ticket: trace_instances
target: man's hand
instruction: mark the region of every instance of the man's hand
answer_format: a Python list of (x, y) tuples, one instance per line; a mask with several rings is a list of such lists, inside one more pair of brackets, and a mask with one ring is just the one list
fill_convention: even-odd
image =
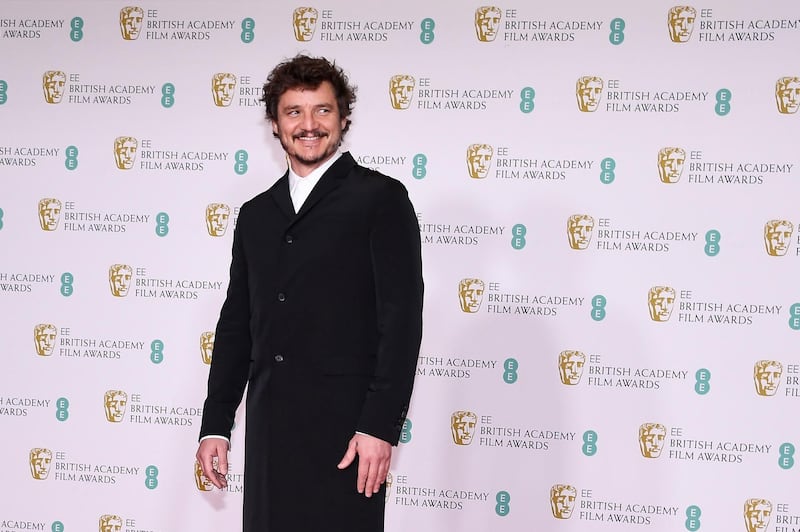
[(390, 466), (392, 450), (391, 444), (378, 438), (364, 434), (355, 434), (349, 442), (347, 450), (337, 468), (344, 469), (352, 463), (356, 456), (358, 456), (357, 491), (369, 497), (378, 492), (381, 485), (385, 482)]
[[(196, 457), (202, 469), (203, 473), (210, 482), (219, 489), (227, 487), (227, 482), (226, 477), (228, 470), (228, 461), (227, 457), (228, 449), (228, 442), (224, 438), (210, 437), (201, 441), (197, 452)], [(216, 459), (216, 468), (213, 466)]]

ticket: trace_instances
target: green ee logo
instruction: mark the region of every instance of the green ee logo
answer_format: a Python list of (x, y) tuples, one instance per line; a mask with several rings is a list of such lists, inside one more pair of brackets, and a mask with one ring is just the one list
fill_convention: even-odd
[(615, 179), (615, 170), (616, 164), (614, 158), (604, 158), (600, 164), (601, 172), (600, 177), (600, 181), (605, 184), (611, 184)]
[(598, 436), (596, 432), (592, 430), (584, 431), (583, 438), (582, 451), (584, 455), (589, 457), (594, 456), (597, 452), (598, 448), (596, 443), (598, 439)]
[(67, 398), (62, 397), (56, 400), (56, 419), (63, 422), (67, 420), (69, 416), (69, 402)]
[(7, 95), (8, 83), (4, 80), (0, 80), (0, 105), (2, 105), (6, 103), (8, 98)]
[(69, 145), (65, 150), (65, 168), (70, 171), (75, 170), (78, 166), (78, 148), (73, 145)]
[(151, 353), (150, 357), (152, 364), (160, 364), (164, 359), (164, 355), (163, 351), (164, 347), (164, 343), (159, 339), (154, 339), (150, 345), (151, 349)]
[(721, 235), (719, 231), (715, 230), (710, 230), (706, 232), (705, 237), (706, 244), (704, 248), (705, 254), (710, 257), (714, 257), (720, 253), (720, 247), (719, 243), (721, 239)]
[(711, 377), (711, 373), (708, 369), (702, 368), (696, 371), (695, 376), (696, 380), (695, 387), (695, 392), (699, 395), (705, 395), (709, 393), (711, 389), (710, 382)]
[(73, 17), (70, 22), (70, 38), (73, 42), (77, 42), (81, 41), (84, 35), (83, 31), (84, 21), (81, 17)]
[(731, 110), (731, 106), (730, 102), (732, 97), (731, 91), (725, 88), (724, 88), (717, 91), (716, 96), (716, 100), (715, 111), (718, 116), (726, 116)]
[(785, 470), (791, 469), (794, 465), (795, 461), (793, 457), (795, 453), (795, 446), (792, 444), (787, 442), (780, 446), (780, 455), (778, 461), (780, 467)]
[(513, 358), (509, 358), (504, 361), (503, 367), (504, 369), (503, 375), (503, 379), (507, 384), (511, 384), (515, 383), (518, 379), (518, 375), (517, 371), (519, 367), (519, 364), (517, 360)]
[(249, 44), (254, 41), (255, 36), (254, 31), (255, 23), (254, 19), (247, 17), (242, 20), (241, 25), (242, 31), (240, 36), (243, 43)]
[(534, 100), (535, 98), (535, 90), (531, 87), (524, 87), (520, 92), (520, 96), (521, 100), (519, 105), (521, 112), (526, 113), (530, 113), (534, 110), (535, 104)]
[(0, 230), (2, 230), (3, 226), (3, 217), (4, 213), (1, 207), (0, 209)]
[(512, 227), (512, 239), (511, 244), (514, 249), (519, 250), (523, 249), (526, 245), (526, 241), (525, 237), (527, 230), (525, 225), (521, 224), (517, 224)]
[(162, 93), (161, 102), (162, 107), (166, 108), (170, 108), (174, 105), (175, 101), (175, 88), (174, 84), (168, 82), (163, 84), (161, 90)]
[(169, 221), (169, 217), (168, 213), (164, 212), (160, 212), (155, 216), (156, 224), (155, 232), (157, 236), (162, 237), (166, 236), (169, 232), (169, 227), (168, 225)]
[(247, 162), (249, 157), (248, 151), (241, 149), (234, 154), (234, 170), (237, 175), (244, 175), (249, 170)]
[(420, 26), (421, 30), (420, 37), (420, 41), (424, 44), (429, 44), (433, 42), (435, 37), (434, 32), (435, 25), (435, 21), (431, 18), (426, 18), (421, 21)]
[(606, 312), (605, 308), (607, 303), (607, 299), (602, 295), (597, 295), (592, 298), (592, 308), (590, 313), (591, 317), (594, 321), (602, 321), (606, 316)]
[(153, 465), (149, 465), (145, 470), (145, 485), (147, 489), (153, 490), (157, 488), (158, 484), (158, 476), (159, 472), (157, 467)]
[(790, 314), (789, 327), (794, 330), (800, 330), (800, 303), (794, 303), (790, 308)]
[(687, 518), (685, 522), (685, 528), (691, 532), (694, 532), (700, 529), (701, 524), (700, 522), (701, 510), (697, 505), (692, 505), (686, 509), (685, 514)]
[(496, 502), (495, 511), (498, 516), (504, 517), (510, 513), (510, 494), (506, 491), (501, 491), (496, 494)]
[(74, 291), (74, 285), (73, 287), (74, 280), (74, 276), (69, 272), (65, 272), (60, 276), (61, 283), (60, 292), (64, 297), (68, 297), (72, 295)]
[(620, 18), (615, 18), (610, 22), (610, 26), (611, 30), (609, 37), (609, 42), (613, 45), (620, 45), (624, 40), (624, 35), (625, 23), (624, 19)]
[(62, 522), (58, 521), (56, 521), (52, 523), (51, 528), (51, 532), (64, 532), (65, 528)]
[(408, 443), (412, 440), (412, 435), (411, 431), (413, 424), (410, 419), (406, 418), (404, 421), (400, 434), (399, 441), (402, 443)]

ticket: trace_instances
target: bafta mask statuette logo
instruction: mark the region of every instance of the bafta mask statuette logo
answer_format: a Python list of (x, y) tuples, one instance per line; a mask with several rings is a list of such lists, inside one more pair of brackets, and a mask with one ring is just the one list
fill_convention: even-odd
[(588, 248), (590, 244), (595, 224), (595, 220), (591, 216), (583, 214), (576, 214), (568, 217), (567, 228), (567, 234), (570, 247), (575, 250), (584, 250)]
[(122, 521), (121, 517), (116, 515), (110, 514), (103, 514), (99, 519), (99, 532), (122, 532)]
[(493, 156), (493, 149), (492, 145), (476, 143), (470, 145), (467, 149), (466, 159), (469, 175), (472, 179), (482, 179), (487, 177)]
[(62, 204), (60, 200), (53, 198), (43, 198), (38, 203), (38, 213), (40, 226), (43, 231), (54, 231), (57, 229), (60, 218), (60, 213), (62, 208)]
[(298, 7), (293, 12), (293, 27), (295, 39), (301, 42), (308, 42), (313, 38), (318, 18), (318, 10), (312, 7)]
[(661, 182), (669, 184), (677, 183), (680, 179), (683, 171), (686, 158), (686, 154), (684, 149), (677, 147), (665, 147), (659, 150), (658, 157), (658, 169)]
[(560, 379), (563, 385), (575, 385), (579, 383), (582, 376), (583, 370), (585, 364), (586, 358), (585, 354), (579, 351), (571, 350), (566, 350), (559, 353), (558, 363)]
[(576, 83), (576, 95), (578, 107), (581, 112), (593, 112), (597, 110), (601, 99), (604, 86), (604, 81), (600, 78), (596, 76), (581, 76)]
[(215, 336), (215, 331), (206, 331), (201, 333), (200, 340), (200, 350), (203, 363), (207, 364), (211, 364), (214, 344)]
[(236, 76), (231, 73), (223, 73), (215, 73), (212, 77), (211, 86), (212, 84), (212, 93), (214, 104), (218, 107), (229, 107), (235, 95), (235, 91), (237, 83)]
[(688, 42), (692, 34), (696, 17), (696, 9), (690, 6), (675, 6), (669, 9), (668, 16), (668, 23), (669, 35), (672, 42), (677, 43), (683, 43)]
[(639, 428), (639, 441), (640, 451), (643, 457), (648, 458), (658, 458), (663, 450), (666, 434), (666, 427), (659, 423), (644, 423)]
[(653, 286), (648, 293), (648, 307), (651, 320), (658, 322), (665, 322), (669, 320), (674, 306), (675, 298), (675, 290), (668, 286)]
[(500, 8), (493, 6), (483, 6), (476, 9), (475, 14), (475, 21), (474, 23), (478, 40), (482, 42), (489, 42), (494, 41), (499, 31), (502, 14)]
[(65, 90), (66, 80), (66, 74), (62, 71), (51, 70), (44, 72), (43, 77), (42, 84), (45, 101), (50, 104), (57, 104), (61, 102)]
[(413, 97), (415, 86), (415, 78), (409, 75), (401, 74), (391, 76), (389, 84), (389, 95), (392, 108), (400, 110), (404, 110), (409, 108)]
[(122, 421), (126, 410), (126, 406), (128, 401), (128, 397), (127, 393), (121, 390), (107, 390), (104, 395), (104, 403), (105, 415), (108, 422), (118, 423)]
[(780, 362), (772, 360), (760, 360), (754, 364), (754, 380), (756, 391), (759, 396), (774, 396), (780, 384), (783, 370), (783, 366)]
[(37, 480), (44, 480), (48, 477), (52, 460), (52, 453), (49, 449), (43, 448), (32, 448), (29, 453), (29, 464), (32, 477)]
[(773, 256), (785, 256), (791, 243), (794, 226), (790, 221), (784, 220), (771, 220), (766, 223), (764, 227), (764, 239), (768, 255)]
[(550, 505), (553, 516), (558, 519), (568, 519), (571, 517), (577, 497), (577, 492), (576, 488), (570, 485), (562, 484), (556, 484), (551, 487), (550, 494)]
[(194, 465), (194, 476), (196, 488), (200, 491), (207, 492), (213, 490), (213, 485), (209, 479), (203, 474), (202, 468), (199, 462), (195, 460)]
[(475, 278), (465, 278), (460, 281), (458, 289), (460, 307), (463, 312), (468, 313), (477, 313), (479, 309), (483, 299), (484, 288), (485, 284), (482, 280)]
[(43, 324), (34, 325), (34, 340), (36, 352), (40, 356), (48, 356), (52, 355), (55, 344), (57, 334), (56, 327), (51, 324)]
[(457, 445), (465, 446), (471, 443), (475, 434), (477, 422), (477, 415), (469, 411), (457, 411), (452, 413), (451, 418), (451, 433), (454, 443)]
[(228, 205), (221, 203), (212, 203), (206, 206), (206, 212), (205, 216), (206, 220), (206, 227), (209, 235), (215, 237), (223, 237), (226, 231), (230, 214), (230, 208)]
[(138, 141), (136, 138), (129, 136), (120, 136), (115, 139), (114, 144), (114, 148), (115, 162), (118, 169), (123, 170), (128, 170), (133, 168), (135, 161), (138, 148)]
[(119, 19), (121, 34), (124, 40), (134, 40), (138, 39), (142, 28), (144, 16), (144, 12), (142, 8), (135, 6), (127, 6), (120, 9)]
[(775, 93), (778, 110), (781, 114), (796, 114), (800, 105), (800, 77), (797, 76), (781, 77), (776, 83)]
[(772, 508), (772, 503), (766, 499), (756, 498), (750, 498), (745, 501), (743, 514), (747, 532), (764, 532), (769, 524), (771, 518)]
[(133, 274), (132, 267), (125, 264), (115, 264), (109, 267), (109, 284), (112, 295), (116, 297), (124, 297), (128, 295), (129, 290)]

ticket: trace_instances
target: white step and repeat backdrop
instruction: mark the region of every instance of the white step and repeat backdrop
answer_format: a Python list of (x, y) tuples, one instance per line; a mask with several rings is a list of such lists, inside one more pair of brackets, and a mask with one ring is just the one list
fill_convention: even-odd
[(392, 469), (387, 507), (389, 531), (604, 530), (788, 532), (800, 530), (798, 483), (800, 380), (800, 204), (800, 5), (794, 0), (762, 2), (715, 0), (681, 6), (665, 0), (536, 3), (514, 0), (495, 5), (454, 1), (389, 3), (334, 1), (279, 6), (253, 1), (3, 1), (0, 11), (0, 302), (0, 426), (5, 485), (0, 505), (0, 530), (65, 532), (240, 530), (243, 412), (234, 435), (228, 490), (211, 490), (193, 466), (215, 320), (226, 289), (232, 232), (241, 203), (269, 186), (286, 168), (258, 101), (264, 77), (274, 64), (301, 51), (336, 59), (360, 89), (348, 146), (360, 162), (400, 179), (409, 189), (422, 228), (426, 285), (425, 332), (412, 407)]

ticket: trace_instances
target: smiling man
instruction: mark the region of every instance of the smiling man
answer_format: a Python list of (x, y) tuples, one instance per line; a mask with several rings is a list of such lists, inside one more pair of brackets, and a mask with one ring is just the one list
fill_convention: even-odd
[(288, 170), (270, 189), (242, 205), (235, 230), (228, 291), (217, 325), (197, 457), (205, 476), (218, 488), (226, 487), (228, 442), (236, 410), (247, 385), (245, 455), (244, 532), (379, 532), (383, 530), (385, 480), (408, 408), (421, 338), (423, 289), (419, 227), (405, 188), (399, 181), (357, 165), (350, 153), (339, 149), (349, 125), (356, 92), (341, 69), (326, 59), (300, 55), (278, 65), (269, 75), (263, 93), (267, 119), (287, 155)]

